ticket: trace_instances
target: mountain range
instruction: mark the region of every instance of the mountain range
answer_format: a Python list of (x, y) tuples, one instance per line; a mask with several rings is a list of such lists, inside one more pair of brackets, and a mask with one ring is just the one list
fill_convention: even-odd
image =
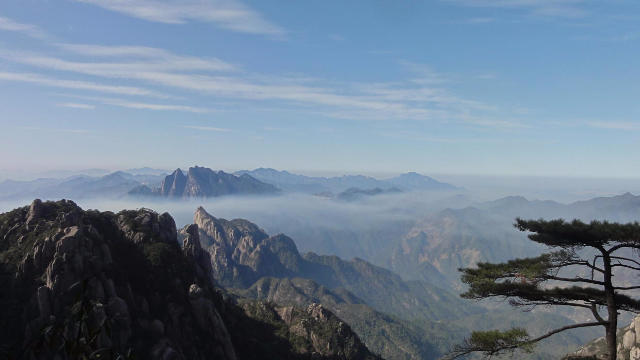
[(257, 179), (274, 185), (281, 189), (288, 191), (308, 193), (316, 193), (329, 192), (338, 193), (346, 190), (350, 188), (367, 189), (371, 189), (378, 188), (383, 189), (396, 188), (407, 191), (417, 190), (424, 191), (447, 191), (458, 190), (460, 189), (450, 184), (440, 182), (430, 177), (412, 172), (407, 173), (391, 178), (382, 180), (367, 176), (359, 175), (347, 175), (336, 177), (313, 177), (295, 174), (285, 171), (281, 171), (269, 168), (260, 168), (253, 170), (246, 170), (235, 172), (236, 175), (248, 174)]
[(142, 185), (129, 191), (129, 195), (158, 196), (172, 198), (203, 198), (237, 194), (247, 195), (268, 194), (276, 194), (281, 191), (273, 185), (264, 183), (246, 174), (238, 176), (220, 171), (214, 171), (208, 168), (196, 166), (189, 168), (186, 175), (179, 168), (169, 175), (166, 176), (158, 187), (152, 188)]
[(6, 200), (32, 198), (47, 198), (51, 199), (60, 198), (68, 198), (81, 199), (98, 197), (111, 198), (118, 198), (123, 196), (133, 188), (139, 186), (147, 184), (154, 184), (160, 181), (162, 177), (158, 175), (150, 174), (135, 174), (119, 171), (102, 176), (96, 177), (80, 175), (60, 179), (56, 178), (44, 178), (28, 181), (22, 181), (6, 180), (0, 183), (0, 200)]
[(240, 171), (233, 174), (197, 166), (189, 168), (185, 174), (180, 168), (169, 174), (163, 170), (148, 168), (131, 169), (95, 176), (106, 171), (98, 169), (87, 170), (92, 176), (82, 174), (59, 178), (53, 177), (30, 180), (6, 180), (0, 183), (0, 200), (19, 200), (37, 198), (51, 199), (64, 198), (82, 199), (93, 198), (102, 198), (117, 199), (129, 196), (141, 196), (177, 199), (182, 198), (197, 198), (231, 195), (277, 194), (283, 192), (300, 192), (312, 194), (327, 192), (345, 192), (345, 196), (354, 191), (368, 196), (377, 189), (387, 192), (396, 189), (405, 191), (422, 190), (447, 191), (458, 189), (449, 184), (439, 182), (429, 177), (413, 173), (407, 173), (391, 179), (382, 180), (360, 175), (350, 175), (328, 178), (314, 177), (292, 174), (288, 172), (262, 168), (250, 171)]
[[(436, 359), (467, 334), (467, 324), (483, 322), (475, 326), (491, 324), (499, 327), (509, 316), (502, 310), (488, 309), (461, 299), (453, 292), (434, 285), (427, 280), (406, 281), (393, 272), (357, 258), (348, 261), (335, 256), (319, 255), (312, 252), (300, 254), (294, 241), (283, 233), (271, 236), (256, 225), (244, 219), (226, 220), (213, 217), (201, 207), (194, 213), (194, 225), (188, 225), (179, 232), (184, 236), (192, 226), (197, 226), (201, 245), (210, 255), (214, 280), (227, 290), (244, 298), (270, 301), (278, 304), (303, 306), (313, 303), (321, 303), (345, 321), (360, 337), (368, 348), (388, 359)], [(547, 325), (571, 321), (556, 314), (535, 313), (525, 316), (526, 320), (519, 324), (538, 332)], [(566, 349), (594, 335), (587, 331), (576, 337), (563, 337), (554, 339), (554, 349)], [(544, 358), (553, 358), (554, 354), (542, 352)]]
[[(388, 359), (436, 359), (475, 328), (480, 329), (513, 325), (526, 327), (533, 333), (572, 321), (556, 313), (536, 312), (515, 315), (499, 307), (486, 307), (459, 298), (454, 291), (435, 285), (431, 278), (406, 280), (393, 272), (360, 259), (344, 260), (337, 256), (300, 252), (294, 240), (284, 234), (270, 235), (258, 226), (244, 219), (228, 220), (212, 217), (203, 207), (196, 210), (192, 223), (177, 231), (172, 216), (145, 209), (115, 213), (83, 210), (70, 201), (48, 202), (33, 201), (32, 205), (0, 215), (0, 281), (4, 291), (0, 296), (1, 328), (4, 347), (15, 350), (16, 344), (41, 343), (40, 328), (65, 332), (86, 315), (95, 313), (98, 305), (106, 309), (97, 324), (90, 319), (85, 328), (107, 332), (93, 344), (118, 350), (152, 354), (174, 353), (185, 358), (252, 358), (250, 354), (272, 354), (274, 358), (303, 358), (312, 353), (321, 354), (319, 358), (360, 359), (382, 357)], [(593, 332), (585, 331), (552, 338), (532, 359), (551, 359), (594, 336)], [(77, 304), (78, 294), (89, 296), (90, 301)], [(466, 209), (470, 217), (478, 216), (470, 211), (483, 211)], [(434, 264), (434, 274), (443, 275)]]

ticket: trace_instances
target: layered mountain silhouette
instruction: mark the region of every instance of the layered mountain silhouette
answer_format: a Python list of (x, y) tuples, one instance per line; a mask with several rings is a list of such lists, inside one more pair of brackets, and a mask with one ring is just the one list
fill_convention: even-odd
[(286, 191), (301, 192), (313, 194), (327, 192), (340, 193), (350, 188), (369, 189), (373, 189), (378, 188), (383, 189), (396, 188), (407, 191), (416, 190), (435, 190), (439, 191), (448, 190), (456, 190), (458, 188), (450, 184), (440, 182), (430, 177), (412, 172), (388, 179), (380, 180), (372, 177), (360, 175), (347, 175), (336, 177), (314, 177), (295, 174), (285, 171), (281, 171), (269, 168), (259, 168), (252, 170), (246, 170), (235, 172), (236, 175), (248, 174), (255, 178), (264, 182), (272, 184)]
[(117, 171), (103, 176), (95, 177), (83, 175), (74, 176), (60, 179), (52, 178), (45, 178), (28, 181), (22, 181), (6, 180), (0, 183), (0, 199), (9, 200), (9, 199), (42, 198), (47, 198), (51, 199), (60, 198), (69, 198), (80, 199), (100, 197), (109, 198), (115, 198), (122, 197), (133, 188), (141, 186), (153, 186), (161, 181), (162, 176), (151, 174), (133, 174), (121, 171)]
[[(226, 220), (213, 217), (201, 207), (194, 213), (194, 224), (180, 230), (183, 237), (189, 227), (197, 226), (202, 248), (210, 254), (211, 271), (216, 282), (239, 297), (269, 301), (277, 304), (303, 306), (314, 303), (320, 303), (344, 320), (360, 337), (368, 348), (388, 359), (437, 359), (467, 334), (470, 324), (478, 328), (496, 326), (515, 321), (510, 310), (480, 307), (458, 297), (455, 293), (433, 285), (428, 279), (407, 281), (390, 271), (358, 258), (347, 261), (335, 256), (318, 255), (312, 252), (300, 254), (294, 241), (284, 234), (270, 235), (256, 225), (244, 219)], [(549, 326), (569, 321), (566, 317), (542, 312), (519, 316), (523, 321), (515, 323), (537, 333)], [(593, 333), (585, 332), (554, 338), (551, 353), (545, 352), (545, 358), (553, 358), (558, 351), (587, 340)]]
[[(306, 305), (316, 302), (322, 304), (343, 318), (362, 338), (368, 347), (388, 359), (435, 358), (444, 351), (454, 338), (443, 341), (431, 340), (423, 334), (435, 335), (434, 330), (413, 324), (411, 320), (420, 319), (433, 326), (442, 319), (450, 319), (481, 312), (482, 309), (466, 303), (453, 294), (423, 282), (405, 282), (398, 276), (390, 271), (373, 265), (360, 259), (346, 261), (334, 256), (323, 256), (312, 253), (300, 254), (293, 240), (282, 234), (271, 236), (256, 225), (244, 219), (229, 220), (214, 218), (201, 207), (194, 213), (194, 224), (198, 226), (200, 243), (210, 254), (213, 277), (220, 285), (244, 297), (270, 301), (285, 305)], [(187, 234), (189, 225), (179, 232), (183, 237)]]
[(396, 189), (403, 191), (423, 190), (432, 191), (445, 191), (459, 189), (454, 186), (417, 173), (407, 173), (391, 179), (381, 180), (361, 175), (347, 175), (339, 177), (310, 177), (272, 169), (261, 168), (250, 171), (240, 171), (233, 174), (196, 166), (190, 168), (185, 172), (178, 168), (169, 175), (163, 170), (148, 168), (131, 169), (95, 176), (107, 172), (106, 170), (86, 170), (90, 175), (82, 174), (59, 178), (42, 178), (25, 181), (5, 180), (0, 183), (0, 200), (18, 200), (38, 198), (50, 199), (67, 198), (79, 199), (94, 198), (121, 198), (127, 196), (150, 196), (171, 198), (210, 197), (229, 195), (275, 194), (281, 191), (306, 193), (311, 194), (325, 193), (337, 194), (359, 188), (363, 193), (378, 189), (387, 192)]
[(225, 195), (240, 194), (248, 195), (265, 194), (275, 194), (279, 192), (279, 189), (272, 185), (260, 181), (249, 175), (245, 174), (238, 176), (221, 171), (215, 171), (208, 168), (196, 166), (189, 168), (185, 176), (181, 169), (177, 169), (171, 174), (165, 177), (159, 187), (152, 189), (146, 186), (137, 187), (129, 192), (130, 195), (153, 195), (172, 198), (195, 198), (216, 197)]

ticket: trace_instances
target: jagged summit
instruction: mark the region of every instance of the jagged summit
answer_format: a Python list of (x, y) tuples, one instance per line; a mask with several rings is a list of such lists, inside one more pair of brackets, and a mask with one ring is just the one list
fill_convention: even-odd
[(264, 302), (248, 300), (239, 304), (231, 299), (224, 299), (213, 284), (210, 254), (200, 244), (198, 225), (192, 224), (182, 230), (183, 246), (179, 245), (175, 223), (169, 213), (159, 214), (149, 209), (127, 210), (118, 213), (84, 210), (68, 199), (56, 202), (35, 200), (31, 204), (0, 215), (0, 350), (9, 358), (49, 359), (102, 358), (133, 358), (154, 360), (211, 359), (232, 360), (255, 359), (257, 354), (272, 359), (376, 359), (347, 325), (323, 307), (278, 307)]
[(216, 197), (225, 195), (240, 194), (252, 195), (261, 194), (276, 194), (280, 190), (274, 186), (258, 180), (247, 174), (243, 174), (238, 176), (221, 171), (217, 171), (204, 167), (194, 166), (187, 170), (186, 174), (179, 168), (164, 178), (159, 187), (152, 189), (145, 187), (138, 187), (129, 192), (130, 195), (152, 195), (169, 198), (197, 198)]

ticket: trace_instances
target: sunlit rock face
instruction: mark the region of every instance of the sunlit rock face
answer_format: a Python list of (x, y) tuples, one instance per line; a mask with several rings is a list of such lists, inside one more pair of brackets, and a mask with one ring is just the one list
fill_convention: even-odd
[[(640, 360), (640, 316), (636, 316), (627, 326), (619, 329), (617, 335), (617, 358), (625, 360)], [(589, 357), (597, 359), (606, 359), (606, 341), (604, 337), (602, 337), (594, 340), (577, 351), (567, 356), (566, 359), (578, 359), (581, 357)]]

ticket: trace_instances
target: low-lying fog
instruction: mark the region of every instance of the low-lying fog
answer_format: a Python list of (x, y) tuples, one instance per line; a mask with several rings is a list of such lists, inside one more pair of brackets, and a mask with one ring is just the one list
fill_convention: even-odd
[[(242, 218), (252, 221), (271, 234), (284, 233), (293, 238), (301, 251), (314, 251), (326, 254), (335, 254), (345, 257), (369, 257), (359, 244), (360, 240), (378, 238), (382, 241), (386, 238), (402, 236), (415, 221), (433, 212), (449, 207), (464, 207), (471, 203), (466, 197), (453, 194), (424, 193), (412, 192), (389, 195), (379, 195), (352, 202), (347, 202), (310, 195), (298, 194), (250, 197), (240, 196), (230, 196), (217, 198), (182, 200), (128, 199), (117, 200), (107, 199), (85, 199), (73, 200), (83, 208), (116, 212), (125, 209), (149, 208), (161, 213), (168, 212), (173, 216), (179, 228), (192, 222), (194, 211), (199, 206), (203, 206), (213, 216), (227, 219)], [(0, 212), (29, 204), (31, 200), (0, 202)]]

